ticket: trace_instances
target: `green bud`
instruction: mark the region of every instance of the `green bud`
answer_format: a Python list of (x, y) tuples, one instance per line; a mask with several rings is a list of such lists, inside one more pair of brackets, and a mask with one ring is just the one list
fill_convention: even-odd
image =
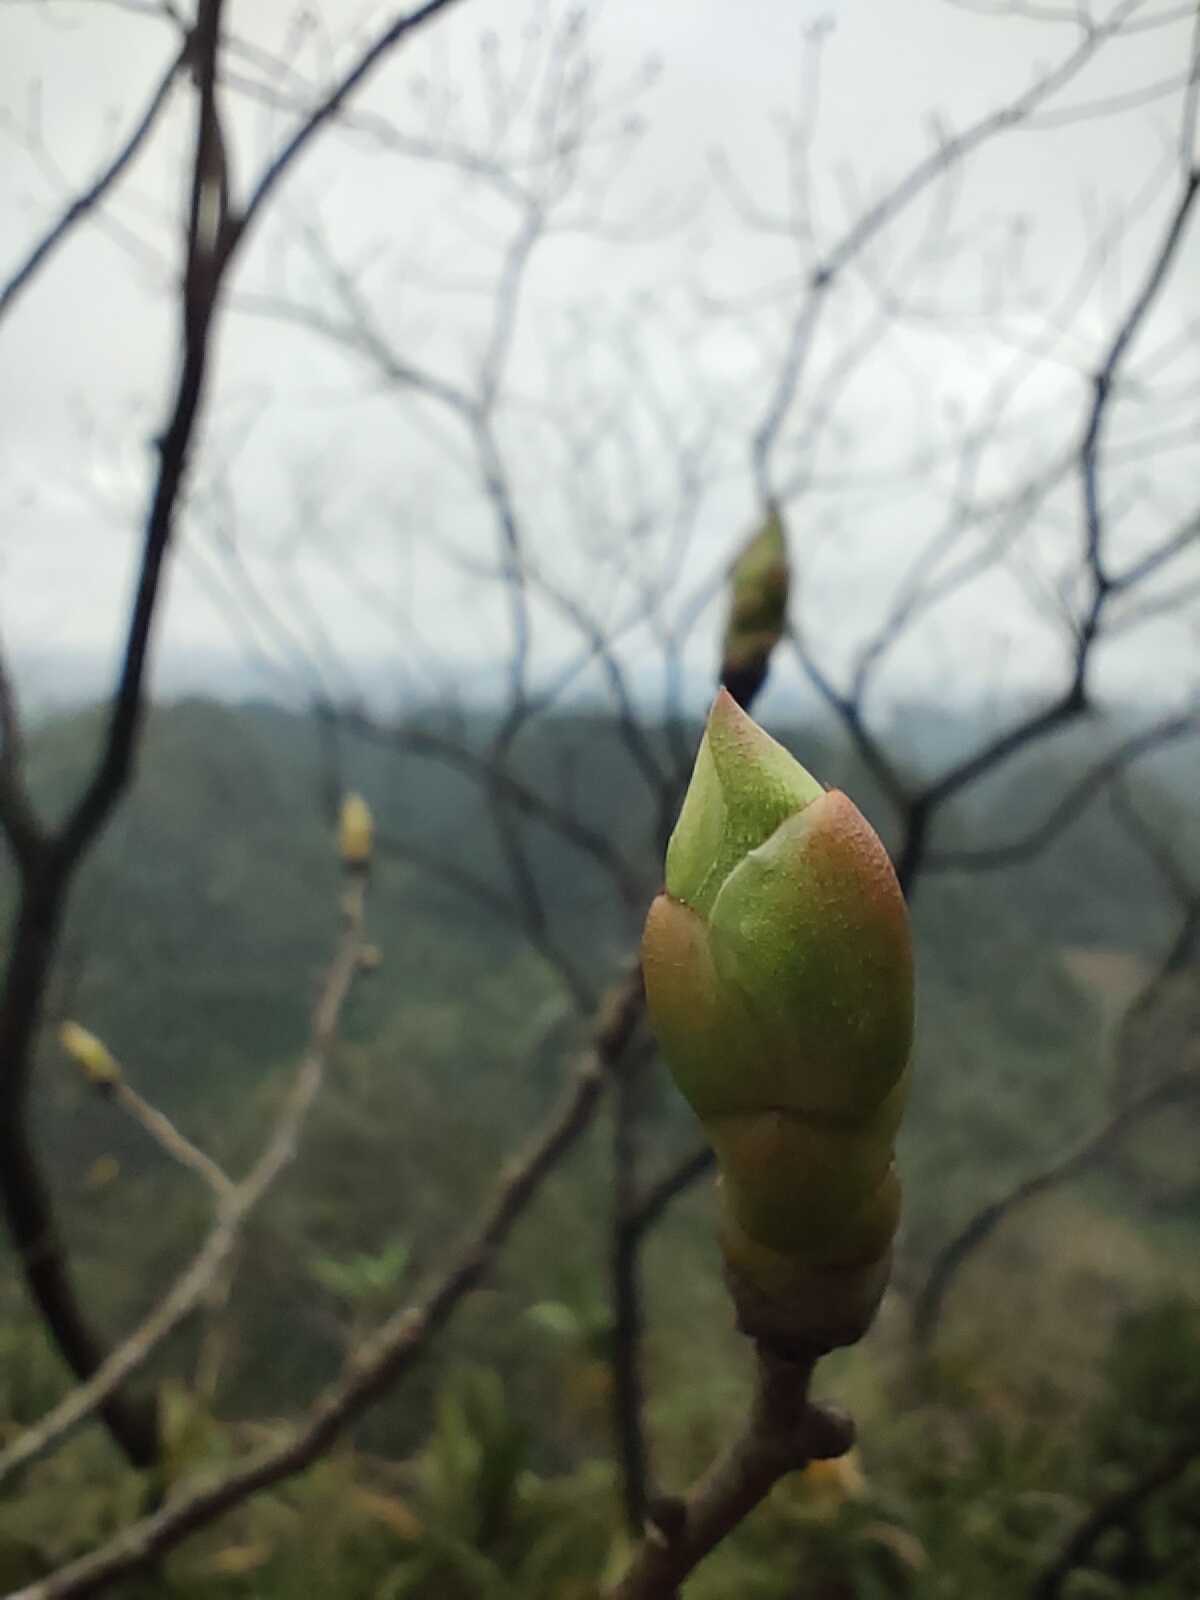
[(785, 628), (789, 586), (786, 540), (779, 507), (772, 502), (767, 506), (763, 523), (741, 552), (730, 571), (730, 611), (724, 639), (721, 681), (734, 689), (738, 699), (747, 704), (765, 678), (771, 655)]
[(904, 1103), (914, 1020), (911, 941), (903, 899), (884, 846), (846, 795), (824, 789), (722, 691), (713, 708), (667, 858), (666, 886), (648, 915), (642, 955), (650, 1016), (669, 1068), (708, 1131), (721, 1166), (726, 1258), (745, 1327), (763, 1337), (825, 1349), (861, 1336), (882, 1290), (900, 1201), (891, 1148)]

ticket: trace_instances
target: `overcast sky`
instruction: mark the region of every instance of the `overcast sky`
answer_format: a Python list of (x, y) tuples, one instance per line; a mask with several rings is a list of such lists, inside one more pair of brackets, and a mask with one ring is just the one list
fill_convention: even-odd
[[(797, 196), (783, 154), (786, 125), (809, 109), (811, 211), (822, 249), (934, 146), (1016, 96), (1071, 52), (1073, 25), (939, 0), (814, 5), (793, 0), (611, 0), (591, 8), (590, 54), (601, 148), (584, 170), (596, 183), (561, 214), (594, 223), (539, 244), (519, 305), (499, 439), (538, 568), (616, 628), (635, 672), (653, 674), (654, 630), (632, 624), (629, 562), (614, 554), (617, 529), (641, 527), (637, 565), (677, 561), (681, 588), (717, 571), (756, 512), (748, 442), (780, 363), (792, 284), (811, 261), (798, 240), (749, 226), (714, 180), (714, 152), (723, 151), (745, 201), (780, 219)], [(1088, 372), (1138, 288), (1176, 191), (1190, 7), (1141, 4), (1132, 32), (1053, 98), (1038, 125), (999, 138), (886, 236), (832, 299), (776, 478), (793, 492), (789, 518), (803, 580), (797, 614), (832, 670), (841, 673), (888, 609), (914, 553), (946, 523), (954, 473), (895, 474), (963, 428), (1022, 344), (1042, 339), (1054, 306), (1064, 335), (1023, 372), (984, 469), (983, 489), (1035, 470), (1079, 428)], [(225, 315), (192, 501), (171, 576), (158, 657), (159, 685), (304, 692), (314, 671), (340, 692), (427, 692), (442, 672), (494, 694), (509, 618), (495, 580), (495, 509), (478, 495), (479, 464), (456, 418), (385, 389), (366, 364), (311, 334), (233, 304)], [(158, 138), (99, 222), (79, 231), (0, 323), (0, 628), (32, 698), (63, 681), (100, 684), (117, 646), (152, 459), (149, 447), (175, 365), (172, 299), (189, 100), (181, 93)], [(451, 169), (396, 157), (364, 132), (331, 134), (296, 173), (240, 268), (234, 292), (327, 309), (333, 302), (305, 241), (316, 236), (398, 350), (459, 383), (475, 381), (513, 209)], [(174, 47), (168, 27), (97, 0), (0, 2), (0, 275), (6, 276), (127, 127)], [(1051, 681), (1063, 651), (1058, 587), (1079, 539), (1071, 487), (1041, 508), (1041, 531), (904, 641), (886, 667), (894, 692), (1005, 692)], [(1146, 372), (1109, 482), (1117, 533), (1131, 559), (1194, 507), (1198, 440), (1195, 240), (1180, 254), (1138, 348)], [(447, 136), (487, 140), (478, 40), (490, 32), (505, 72), (539, 58), (530, 15), (550, 39), (564, 12), (505, 0), (466, 0), (377, 76), (359, 106), (414, 134), (448, 84)], [(292, 65), (270, 80), (285, 98), (320, 80), (387, 11), (324, 0), (303, 28), (283, 0), (229, 5), (235, 33)], [(1195, 685), (1195, 609), (1142, 625), (1103, 662), (1113, 693)], [(667, 548), (678, 486), (655, 431), (654, 403), (689, 428), (722, 417), (697, 470), (709, 473), (686, 551)], [(287, 113), (230, 99), (232, 171), (243, 188), (284, 133)], [(558, 600), (537, 610), (541, 670), (557, 668), (580, 643)], [(720, 615), (710, 610), (683, 665), (703, 683)], [(883, 296), (904, 291), (900, 322), (875, 336)], [(995, 531), (983, 528), (955, 547), (965, 558)], [(229, 69), (268, 82), (251, 53)], [(860, 340), (852, 375), (838, 360)], [(988, 320), (989, 285), (1004, 301)]]

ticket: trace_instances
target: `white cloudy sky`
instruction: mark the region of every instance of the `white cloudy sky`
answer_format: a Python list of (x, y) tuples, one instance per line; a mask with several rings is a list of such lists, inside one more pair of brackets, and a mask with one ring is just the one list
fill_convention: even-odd
[[(748, 446), (780, 362), (796, 274), (812, 264), (795, 239), (749, 227), (713, 178), (718, 150), (756, 205), (780, 218), (797, 195), (782, 154), (786, 129), (812, 100), (812, 29), (824, 31), (808, 165), (813, 223), (825, 251), (866, 204), (946, 138), (1018, 95), (1074, 48), (1073, 8), (878, 0), (607, 0), (590, 8), (589, 48), (599, 102), (617, 101), (651, 59), (662, 65), (636, 105), (645, 127), (605, 192), (602, 230), (553, 234), (537, 247), (521, 299), (496, 429), (532, 561), (549, 588), (535, 607), (535, 670), (555, 670), (581, 643), (571, 606), (621, 628), (625, 662), (651, 683), (656, 631), (635, 621), (639, 580), (679, 574), (666, 605), (721, 566), (755, 509)], [(1000, 496), (1077, 438), (1090, 370), (1139, 286), (1178, 189), (1180, 131), (1194, 7), (1130, 3), (1135, 27), (1053, 98), (1038, 125), (1000, 137), (882, 238), (831, 298), (773, 481), (789, 490), (800, 622), (831, 672), (843, 674), (895, 598), (906, 567), (969, 491), (946, 463), (911, 469), (963, 433), (1006, 373), (1013, 391), (981, 465), (977, 491)], [(384, 387), (368, 366), (316, 336), (236, 304), (226, 311), (195, 484), (161, 624), (159, 684), (305, 689), (316, 673), (341, 692), (429, 688), (441, 673), (494, 689), (509, 620), (495, 577), (495, 524), (460, 420)], [(99, 224), (80, 231), (0, 323), (0, 628), (32, 698), (59, 681), (100, 683), (119, 641), (156, 426), (174, 367), (171, 289), (189, 105), (181, 93), (174, 113)], [(299, 170), (241, 264), (234, 295), (331, 308), (305, 240), (316, 236), (399, 353), (467, 386), (476, 380), (512, 209), (453, 171), (389, 154), (363, 132), (329, 136)], [(0, 283), (127, 126), (173, 47), (167, 26), (101, 0), (0, 0)], [(993, 536), (1006, 558), (905, 637), (883, 672), (894, 692), (1008, 689), (1051, 681), (1063, 651), (1059, 590), (1079, 542), (1075, 490), (1069, 481), (1027, 527), (966, 529), (950, 558), (968, 560)], [(1137, 349), (1139, 384), (1112, 427), (1113, 558), (1132, 560), (1194, 509), (1199, 444), (1195, 238), (1183, 248)], [(478, 39), (491, 32), (502, 67), (516, 72), (536, 9), (550, 40), (564, 11), (510, 0), (467, 0), (374, 79), (361, 106), (411, 132), (448, 84), (451, 125), (487, 141)], [(323, 0), (299, 29), (291, 0), (231, 3), (234, 30), (267, 52), (293, 51), (286, 91), (320, 80), (387, 8)], [(1112, 692), (1190, 693), (1196, 680), (1195, 606), (1132, 627), (1100, 663)], [(234, 179), (244, 186), (283, 132), (285, 114), (243, 105), (231, 111)], [(670, 545), (679, 489), (666, 440), (676, 427), (694, 444), (706, 417), (715, 431), (690, 464), (702, 483), (690, 543)], [(719, 613), (709, 608), (683, 665), (704, 681)], [(871, 333), (887, 289), (905, 301), (884, 332)], [(1185, 562), (1169, 578), (1180, 590), (1200, 574)]]

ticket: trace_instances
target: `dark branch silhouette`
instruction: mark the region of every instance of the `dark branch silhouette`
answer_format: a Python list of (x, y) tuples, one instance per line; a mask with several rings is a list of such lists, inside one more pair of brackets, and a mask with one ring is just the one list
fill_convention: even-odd
[(1067, 1541), (1057, 1556), (1039, 1575), (1030, 1591), (1030, 1600), (1057, 1600), (1070, 1574), (1086, 1565), (1099, 1539), (1110, 1529), (1128, 1525), (1152, 1496), (1182, 1476), (1200, 1457), (1200, 1429), (1193, 1429), (1169, 1449), (1130, 1484), (1100, 1501)]
[(98, 1550), (8, 1597), (12, 1600), (68, 1600), (97, 1593), (118, 1579), (136, 1572), (253, 1495), (303, 1470), (323, 1455), (354, 1420), (416, 1363), (464, 1297), (482, 1282), (511, 1231), (548, 1176), (586, 1131), (599, 1104), (611, 1063), (620, 1058), (640, 1020), (644, 998), (639, 976), (635, 973), (612, 995), (597, 1027), (594, 1047), (580, 1064), (560, 1104), (530, 1142), (527, 1151), (502, 1172), (497, 1190), (479, 1225), (426, 1295), (416, 1303), (400, 1310), (348, 1355), (341, 1374), (316, 1400), (283, 1441), (267, 1446), (215, 1479), (192, 1488), (180, 1487), (162, 1508), (126, 1527)]
[[(144, 712), (146, 667), (161, 584), (203, 401), (213, 326), (223, 281), (247, 227), (311, 138), (390, 49), (453, 0), (435, 0), (390, 25), (306, 119), (264, 173), (240, 214), (229, 197), (218, 93), (223, 0), (202, 0), (183, 56), (174, 64), (133, 135), (81, 210), (72, 208), (9, 285), (10, 296), (27, 285), (67, 230), (92, 209), (126, 169), (155, 122), (173, 78), (186, 57), (195, 81), (197, 103), (182, 281), (179, 296), (180, 362), (168, 419), (158, 441), (158, 465), (145, 522), (135, 594), (100, 757), (76, 804), (56, 833), (39, 827), (16, 765), (19, 739), (11, 693), (4, 692), (4, 756), (0, 766), (0, 814), (19, 869), (19, 900), (0, 1000), (0, 1201), (29, 1291), (65, 1360), (81, 1382), (93, 1377), (105, 1355), (77, 1300), (46, 1182), (30, 1140), (27, 1116), (30, 1079), (38, 1027), (70, 886), (77, 868), (133, 777)], [(153, 1406), (118, 1389), (105, 1398), (100, 1414), (133, 1465), (149, 1466), (158, 1456), (157, 1423)]]

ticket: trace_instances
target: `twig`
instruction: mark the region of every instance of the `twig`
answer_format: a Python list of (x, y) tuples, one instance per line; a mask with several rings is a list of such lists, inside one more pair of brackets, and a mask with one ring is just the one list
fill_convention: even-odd
[[(130, 780), (142, 720), (145, 668), (163, 571), (204, 388), (210, 331), (222, 275), (233, 243), (199, 227), (211, 210), (213, 151), (221, 146), (214, 84), (223, 0), (200, 0), (188, 53), (200, 92), (191, 180), (191, 215), (178, 317), (183, 353), (168, 425), (159, 442), (158, 469), (145, 522), (141, 560), (117, 689), (112, 698), (102, 751), (79, 799), (61, 829), (19, 852), (20, 898), (0, 1003), (0, 1198), (31, 1296), (69, 1367), (84, 1382), (100, 1367), (104, 1353), (77, 1301), (45, 1178), (34, 1153), (27, 1126), (27, 1106), (33, 1049), (69, 885), (78, 865)], [(157, 1419), (152, 1408), (115, 1390), (100, 1410), (115, 1439), (135, 1466), (149, 1467), (158, 1457)]]
[(1142, 1119), (1176, 1099), (1200, 1092), (1200, 1077), (1193, 1066), (1171, 1075), (1122, 1107), (1072, 1151), (1019, 1183), (1005, 1194), (975, 1214), (940, 1251), (929, 1270), (914, 1307), (913, 1334), (918, 1344), (927, 1347), (933, 1339), (944, 1300), (953, 1280), (968, 1257), (993, 1233), (998, 1225), (1017, 1208), (1049, 1190), (1071, 1180), (1104, 1161)]
[(42, 842), (42, 831), (25, 787), (21, 767), (23, 755), (23, 733), (16, 695), (7, 663), (0, 649), (0, 824), (9, 840), (18, 862), (24, 867)]
[(716, 1156), (710, 1146), (704, 1145), (695, 1150), (651, 1187), (627, 1219), (626, 1226), (639, 1237), (654, 1227), (674, 1200), (681, 1195), (716, 1165)]
[(1181, 914), (1178, 930), (1167, 952), (1124, 1011), (1111, 1052), (1110, 1102), (1124, 1100), (1101, 1127), (1086, 1137), (1074, 1150), (1014, 1186), (1008, 1193), (978, 1211), (937, 1253), (913, 1306), (913, 1337), (919, 1346), (930, 1346), (951, 1283), (970, 1254), (992, 1234), (1001, 1221), (1020, 1205), (1102, 1163), (1143, 1118), (1176, 1099), (1200, 1093), (1200, 1056), (1193, 1047), (1184, 1066), (1171, 1071), (1134, 1097), (1125, 1099), (1123, 1068), (1137, 1050), (1136, 1026), (1152, 1012), (1170, 981), (1194, 958), (1200, 925), (1200, 890), (1193, 884), (1167, 841), (1148, 825), (1120, 778), (1113, 778), (1112, 798), (1122, 822), (1149, 856), (1176, 901)]
[(464, 1297), (482, 1281), (515, 1224), (551, 1172), (587, 1129), (599, 1104), (611, 1064), (625, 1050), (642, 1014), (644, 999), (639, 973), (634, 972), (612, 996), (598, 1027), (594, 1047), (582, 1061), (562, 1101), (533, 1140), (524, 1157), (508, 1168), (480, 1225), (424, 1300), (395, 1314), (349, 1356), (338, 1379), (325, 1390), (286, 1439), (261, 1450), (211, 1482), (178, 1491), (164, 1507), (125, 1528), (99, 1550), (6, 1597), (10, 1600), (67, 1600), (96, 1593), (114, 1581), (138, 1570), (252, 1495), (308, 1467), (382, 1393), (412, 1367)]
[(1080, 72), (1109, 36), (1116, 34), (1135, 5), (1132, 0), (1123, 0), (1101, 26), (1086, 26), (1081, 40), (1060, 64), (1040, 75), (1031, 87), (1009, 104), (983, 118), (957, 136), (944, 141), (852, 224), (809, 274), (804, 299), (790, 329), (788, 343), (770, 399), (753, 438), (752, 459), (756, 485), (763, 500), (771, 496), (770, 460), (796, 395), (828, 291), (840, 274), (882, 230), (932, 183), (963, 161), (971, 152), (997, 134), (1020, 125), (1045, 100)]
[(812, 1363), (788, 1363), (757, 1348), (757, 1383), (747, 1433), (715, 1463), (684, 1499), (664, 1501), (635, 1551), (627, 1574), (609, 1591), (608, 1600), (672, 1600), (681, 1583), (701, 1560), (764, 1499), (776, 1482), (811, 1460), (833, 1458), (844, 1454), (853, 1444), (854, 1426), (845, 1415), (809, 1402)]
[(145, 109), (127, 139), (90, 187), (72, 201), (0, 289), (0, 319), (5, 314), (47, 259), (78, 223), (86, 219), (131, 164), (154, 127), (167, 101), (172, 85), (188, 58), (191, 47), (189, 40), (172, 60), (156, 87)]
[(0, 1480), (35, 1458), (97, 1410), (103, 1401), (141, 1365), (169, 1333), (209, 1295), (237, 1245), (246, 1219), (296, 1152), (302, 1125), (323, 1081), (327, 1057), (349, 989), (361, 964), (366, 875), (355, 873), (343, 903), (344, 930), (315, 1009), (311, 1043), (271, 1137), (248, 1175), (237, 1184), (173, 1128), (167, 1119), (128, 1089), (125, 1097), (135, 1102), (138, 1121), (179, 1161), (202, 1172), (217, 1197), (217, 1221), (197, 1254), (169, 1291), (132, 1334), (107, 1356), (96, 1372), (41, 1421), (0, 1452)]
[[(100, 756), (62, 828), (50, 836), (29, 832), (11, 782), (0, 786), (0, 821), (8, 828), (22, 878), (0, 998), (0, 1191), (6, 1222), (32, 1299), (71, 1370), (85, 1382), (104, 1361), (103, 1348), (83, 1314), (72, 1283), (47, 1184), (29, 1137), (27, 1110), (33, 1050), (70, 883), (83, 855), (91, 847), (131, 780), (143, 723), (146, 668), (159, 597), (204, 396), (212, 328), (225, 276), (248, 227), (310, 140), (392, 48), (453, 1), (434, 0), (393, 22), (306, 117), (264, 172), (239, 215), (229, 196), (217, 84), (223, 0), (199, 0), (185, 53), (195, 80), (198, 100), (182, 288), (177, 306), (182, 358), (166, 425), (158, 441), (158, 465), (144, 521), (141, 555), (117, 684), (110, 701)], [(160, 1450), (155, 1410), (118, 1390), (107, 1396), (99, 1411), (126, 1456), (138, 1468), (153, 1465)], [(161, 108), (157, 96), (125, 151), (128, 162)], [(19, 273), (20, 287), (46, 258), (45, 250)]]
[(638, 1256), (642, 1236), (629, 1228), (628, 1218), (636, 1202), (639, 1137), (647, 1068), (652, 1058), (648, 1050), (629, 1050), (614, 1071), (612, 1099), (613, 1221), (610, 1248), (610, 1270), (612, 1305), (610, 1337), (613, 1390), (613, 1422), (618, 1459), (621, 1463), (624, 1507), (627, 1525), (634, 1534), (641, 1532), (646, 1516), (650, 1474), (649, 1455), (642, 1423), (644, 1399), (641, 1358), (643, 1319)]
[(1059, 1554), (1040, 1574), (1030, 1592), (1030, 1600), (1057, 1600), (1070, 1573), (1084, 1565), (1098, 1540), (1108, 1529), (1126, 1524), (1152, 1495), (1182, 1475), (1200, 1456), (1200, 1429), (1194, 1429), (1165, 1453), (1158, 1461), (1126, 1487), (1101, 1501), (1068, 1540)]
[(146, 1101), (122, 1079), (113, 1083), (100, 1085), (100, 1091), (120, 1106), (149, 1136), (169, 1156), (180, 1164), (198, 1173), (212, 1192), (219, 1204), (230, 1199), (237, 1185), (210, 1156), (185, 1137), (163, 1113)]
[(1099, 760), (1072, 785), (1040, 822), (1018, 837), (975, 849), (955, 848), (927, 852), (923, 868), (928, 872), (962, 869), (973, 871), (1007, 867), (1036, 856), (1072, 821), (1105, 786), (1111, 786), (1141, 758), (1177, 740), (1189, 738), (1200, 731), (1200, 708), (1193, 708), (1153, 724), (1124, 739)]
[(88, 1381), (70, 1393), (62, 1403), (0, 1453), (0, 1481), (47, 1450), (97, 1411), (102, 1401), (139, 1368), (175, 1327), (204, 1301), (236, 1245), (246, 1218), (286, 1163), (294, 1156), (300, 1126), (322, 1080), (321, 1064), (314, 1056), (306, 1059), (275, 1132), (252, 1171), (241, 1183), (233, 1185), (217, 1222), (194, 1259), (165, 1296), (132, 1334), (109, 1354)]

